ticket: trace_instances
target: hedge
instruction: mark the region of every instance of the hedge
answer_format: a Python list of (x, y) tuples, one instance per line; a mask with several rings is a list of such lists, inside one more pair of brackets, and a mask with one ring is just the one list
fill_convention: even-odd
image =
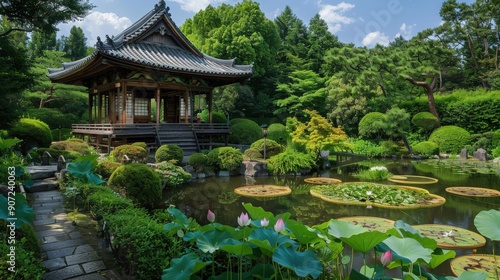
[(451, 153), (457, 154), (470, 143), (470, 133), (466, 130), (460, 127), (456, 126), (444, 126), (439, 128), (432, 132), (431, 136), (429, 137), (429, 141), (435, 142), (439, 146), (440, 152)]
[(263, 138), (263, 131), (261, 127), (255, 122), (251, 120), (247, 119), (238, 118), (230, 121), (230, 130), (231, 134), (230, 134), (228, 139), (230, 143), (239, 144), (245, 144), (249, 145), (259, 139)]

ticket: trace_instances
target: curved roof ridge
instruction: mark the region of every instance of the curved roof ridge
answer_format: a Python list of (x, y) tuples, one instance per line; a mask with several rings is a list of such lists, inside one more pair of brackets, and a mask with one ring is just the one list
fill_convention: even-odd
[(235, 63), (236, 58), (230, 59), (222, 59), (213, 57), (204, 53), (202, 53), (204, 58), (205, 58), (214, 62), (228, 66), (232, 67), (233, 65), (234, 67)]

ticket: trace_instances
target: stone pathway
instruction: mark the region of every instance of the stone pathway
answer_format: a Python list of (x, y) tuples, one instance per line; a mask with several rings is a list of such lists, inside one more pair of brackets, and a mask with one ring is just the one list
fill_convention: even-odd
[(32, 206), (36, 216), (33, 225), (37, 234), (41, 241), (41, 245), (43, 261), (43, 266), (48, 270), (41, 279), (52, 280), (66, 279), (85, 280), (96, 280), (113, 279), (113, 272), (105, 269), (107, 268), (101, 258), (91, 246), (86, 244), (82, 236), (72, 223), (64, 209), (64, 198), (60, 192), (56, 190), (32, 193)]

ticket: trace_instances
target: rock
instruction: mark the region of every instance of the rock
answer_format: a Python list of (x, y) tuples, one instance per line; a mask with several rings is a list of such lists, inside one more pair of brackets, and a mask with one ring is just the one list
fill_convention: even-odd
[(57, 162), (57, 172), (59, 172), (64, 169), (66, 168), (66, 161), (63, 155), (60, 155)]
[(243, 164), (245, 168), (244, 172), (241, 172), (246, 176), (256, 177), (263, 176), (268, 176), (267, 167), (267, 163), (263, 162), (255, 161), (252, 160), (248, 161), (244, 161)]
[(500, 164), (500, 157), (496, 157), (498, 158), (493, 159), (493, 163), (495, 163)]
[(474, 158), (481, 161), (488, 161), (487, 154), (486, 150), (480, 148), (474, 152), (473, 155)]
[(468, 157), (468, 150), (465, 148), (461, 150), (460, 155), (460, 159), (467, 159)]
[(230, 177), (230, 172), (226, 170), (221, 170), (220, 172), (219, 170), (218, 176), (221, 177)]
[(189, 173), (193, 173), (195, 172), (194, 168), (190, 165), (187, 165), (183, 167), (184, 170)]

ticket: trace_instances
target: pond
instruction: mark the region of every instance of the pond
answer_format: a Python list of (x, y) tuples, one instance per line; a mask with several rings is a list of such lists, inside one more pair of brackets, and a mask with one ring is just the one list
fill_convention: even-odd
[[(464, 163), (457, 160), (452, 163), (448, 161), (429, 160), (425, 161), (393, 160), (371, 162), (363, 162), (329, 170), (309, 176), (287, 177), (219, 177), (195, 180), (188, 184), (166, 193), (166, 204), (176, 206), (188, 216), (192, 217), (202, 224), (208, 223), (206, 216), (208, 208), (216, 214), (217, 222), (230, 225), (237, 226), (237, 218), (244, 209), (241, 203), (251, 203), (275, 214), (288, 212), (293, 215), (290, 217), (310, 226), (322, 223), (332, 219), (349, 216), (373, 216), (396, 220), (402, 220), (411, 225), (424, 224), (446, 224), (476, 231), (474, 224), (474, 218), (481, 210), (500, 209), (500, 197), (488, 198), (466, 197), (448, 193), (445, 188), (455, 186), (479, 187), (500, 190), (500, 168), (475, 162)], [(339, 179), (345, 182), (361, 181), (351, 175), (363, 168), (374, 165), (387, 167), (389, 171), (395, 175), (412, 175), (432, 177), (438, 179), (438, 183), (430, 184), (413, 185), (408, 183), (402, 184), (388, 181), (380, 182), (385, 184), (414, 186), (427, 189), (431, 193), (444, 197), (447, 201), (444, 205), (430, 208), (410, 209), (387, 209), (374, 207), (370, 208), (362, 206), (343, 205), (326, 202), (309, 194), (309, 190), (312, 185), (305, 183), (304, 179), (314, 176), (329, 177)], [(234, 189), (241, 186), (263, 184), (288, 185), (293, 191), (287, 196), (267, 199), (244, 197), (234, 193)], [(491, 242), (487, 242), (486, 246), (477, 249), (477, 253), (486, 253), (491, 254), (493, 248)], [(457, 255), (471, 252), (466, 250), (457, 251)], [(496, 244), (495, 251), (500, 253), (500, 245)]]

